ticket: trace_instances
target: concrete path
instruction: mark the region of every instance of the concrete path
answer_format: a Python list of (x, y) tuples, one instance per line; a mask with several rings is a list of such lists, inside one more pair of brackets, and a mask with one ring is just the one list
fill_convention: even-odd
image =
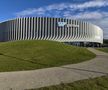
[(92, 60), (77, 64), (67, 65), (59, 67), (55, 67), (51, 68), (41, 69), (29, 71), (10, 72), (0, 73), (0, 90), (24, 90), (32, 88), (37, 88), (46, 86), (59, 84), (62, 83), (67, 83), (79, 80), (90, 78), (92, 78), (104, 75), (108, 75), (108, 54), (102, 52), (91, 48), (87, 48), (91, 51), (97, 55), (97, 57)]

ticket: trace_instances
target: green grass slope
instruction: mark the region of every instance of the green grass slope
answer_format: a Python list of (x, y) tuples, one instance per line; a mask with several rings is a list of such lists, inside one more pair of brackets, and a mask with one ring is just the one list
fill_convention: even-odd
[(103, 77), (93, 78), (95, 79), (90, 79), (82, 80), (71, 83), (66, 84), (62, 84), (54, 86), (45, 87), (37, 89), (29, 89), (32, 90), (108, 90), (108, 76), (101, 76)]
[(104, 52), (107, 52), (108, 54), (108, 48), (98, 48), (96, 49)]
[(25, 40), (27, 41), (22, 41), (6, 42), (0, 43), (0, 71), (10, 71), (23, 70), (27, 70), (43, 68), (50, 67), (58, 66), (68, 64), (78, 63), (84, 61), (88, 60), (95, 57), (95, 54), (92, 53), (85, 48), (76, 47), (74, 46), (66, 45), (62, 43), (50, 41), (32, 40)]

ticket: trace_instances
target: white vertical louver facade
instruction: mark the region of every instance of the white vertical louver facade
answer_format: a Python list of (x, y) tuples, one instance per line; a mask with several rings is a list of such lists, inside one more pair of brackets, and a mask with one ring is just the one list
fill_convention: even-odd
[(62, 42), (92, 42), (103, 43), (103, 32), (101, 28), (97, 26), (90, 23), (76, 20), (60, 18), (56, 18), (42, 17), (25, 17), (23, 18), (19, 18), (0, 23), (0, 41), (6, 41), (23, 40), (41, 40), (52, 40)]

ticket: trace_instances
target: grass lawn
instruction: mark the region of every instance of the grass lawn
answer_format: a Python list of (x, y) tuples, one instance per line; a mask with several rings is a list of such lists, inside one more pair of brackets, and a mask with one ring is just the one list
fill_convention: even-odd
[(95, 54), (92, 53), (85, 48), (78, 47), (72, 46), (57, 42), (52, 41), (30, 40), (25, 40), (27, 41), (22, 41), (6, 42), (0, 43), (0, 70), (1, 72), (6, 71), (13, 71), (26, 70), (30, 70), (44, 68), (57, 66), (61, 66), (61, 65), (77, 63), (85, 61), (95, 57)]
[(108, 48), (98, 48), (96, 49), (104, 52), (107, 52), (108, 54)]
[(108, 90), (108, 76), (101, 76), (103, 77), (99, 77), (94, 79), (89, 79), (77, 81), (72, 83), (64, 84), (57, 85), (55, 86), (45, 87), (37, 89), (29, 89), (32, 90)]

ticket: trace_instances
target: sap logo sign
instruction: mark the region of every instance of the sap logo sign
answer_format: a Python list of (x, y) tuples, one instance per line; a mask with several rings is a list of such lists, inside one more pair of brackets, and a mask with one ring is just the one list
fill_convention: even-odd
[(64, 22), (58, 22), (58, 26), (62, 27), (66, 25), (68, 23)]

